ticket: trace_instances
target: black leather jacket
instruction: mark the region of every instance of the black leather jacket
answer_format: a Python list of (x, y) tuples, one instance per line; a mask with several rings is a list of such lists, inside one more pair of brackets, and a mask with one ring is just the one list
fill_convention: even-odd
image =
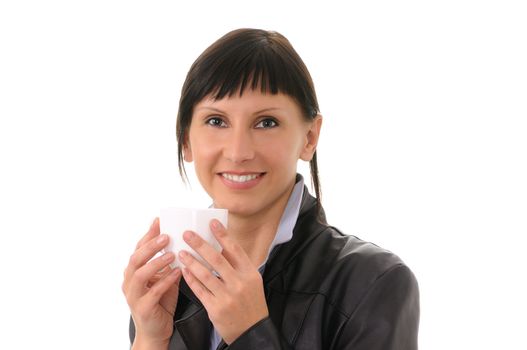
[[(263, 277), (266, 297), (270, 316), (254, 325), (230, 345), (220, 344), (219, 349), (244, 350), (291, 349), (372, 350), (416, 350), (419, 318), (419, 295), (417, 282), (412, 272), (397, 256), (372, 244), (342, 233), (326, 223), (323, 211), (317, 217), (316, 202), (305, 187), (298, 220), (295, 226), (292, 240), (275, 248), (267, 263)], [(169, 346), (169, 350), (209, 350), (212, 326), (202, 305), (182, 279), (174, 326), (174, 332)], [(135, 332), (133, 320), (130, 324), (130, 337), (133, 342)]]

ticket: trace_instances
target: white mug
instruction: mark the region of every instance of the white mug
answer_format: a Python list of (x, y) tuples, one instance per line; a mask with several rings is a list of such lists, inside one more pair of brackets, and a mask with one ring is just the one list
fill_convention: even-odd
[(228, 219), (228, 209), (223, 209), (209, 208), (205, 209), (183, 208), (176, 208), (172, 207), (161, 209), (160, 215), (160, 234), (167, 234), (170, 238), (170, 242), (164, 250), (164, 252), (172, 252), (176, 255), (176, 259), (170, 265), (172, 269), (182, 265), (179, 260), (178, 256), (179, 250), (185, 250), (191, 253), (194, 257), (200, 261), (208, 268), (212, 270), (211, 266), (201, 258), (201, 256), (192, 249), (188, 245), (183, 239), (183, 233), (186, 231), (193, 231), (206, 241), (215, 249), (219, 252), (221, 251), (221, 246), (215, 238), (210, 229), (210, 221), (217, 218), (226, 228)]

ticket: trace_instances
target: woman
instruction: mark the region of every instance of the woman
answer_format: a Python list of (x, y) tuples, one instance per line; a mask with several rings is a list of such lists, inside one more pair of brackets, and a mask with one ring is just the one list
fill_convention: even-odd
[[(185, 251), (178, 255), (185, 268), (172, 270), (168, 266), (175, 258), (171, 252), (154, 258), (168, 243), (168, 236), (160, 234), (157, 218), (139, 243), (125, 271), (123, 290), (131, 310), (130, 336), (133, 349), (370, 349), (416, 349), (419, 313), (418, 288), (413, 274), (397, 256), (374, 245), (344, 234), (327, 224), (321, 204), (316, 155), (316, 149), (322, 122), (312, 80), (306, 67), (287, 39), (278, 33), (251, 29), (240, 29), (226, 34), (206, 50), (191, 67), (182, 90), (177, 122), (179, 171), (185, 176), (183, 161), (194, 162), (197, 177), (216, 207), (229, 209), (229, 229), (224, 228), (218, 221), (211, 221), (211, 229), (222, 246), (222, 253), (217, 252), (193, 232), (184, 232), (185, 241), (209, 263), (217, 274), (211, 272)], [(309, 161), (316, 198), (310, 195), (296, 169), (299, 159)]]

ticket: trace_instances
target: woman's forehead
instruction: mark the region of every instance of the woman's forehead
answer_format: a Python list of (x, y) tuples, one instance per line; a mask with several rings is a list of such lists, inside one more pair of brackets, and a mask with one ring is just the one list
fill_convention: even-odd
[(245, 105), (243, 106), (251, 107), (255, 109), (262, 108), (293, 108), (298, 107), (294, 99), (288, 95), (281, 93), (273, 94), (269, 92), (263, 92), (258, 89), (247, 89), (241, 94), (236, 93), (230, 96), (228, 95), (220, 99), (216, 99), (212, 93), (208, 95), (196, 104), (195, 109), (196, 111), (203, 108), (211, 107), (218, 108), (222, 107), (225, 108)]

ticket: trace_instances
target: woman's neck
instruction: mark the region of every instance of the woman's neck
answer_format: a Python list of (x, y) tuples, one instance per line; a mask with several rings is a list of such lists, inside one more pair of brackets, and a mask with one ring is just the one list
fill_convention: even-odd
[(250, 216), (241, 216), (234, 214), (229, 215), (228, 233), (230, 237), (234, 239), (244, 250), (254, 265), (258, 267), (264, 262), (267, 256), (269, 248), (274, 239), (284, 210), (292, 191), (292, 187), (284, 199), (267, 209)]

